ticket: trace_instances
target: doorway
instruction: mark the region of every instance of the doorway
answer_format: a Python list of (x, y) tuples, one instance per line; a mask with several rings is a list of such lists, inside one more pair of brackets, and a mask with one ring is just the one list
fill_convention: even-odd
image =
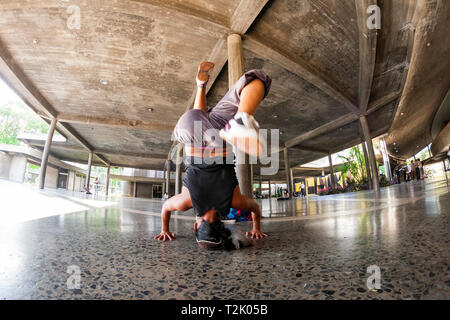
[(58, 181), (57, 188), (66, 189), (67, 189), (68, 177), (69, 174), (67, 170), (67, 173), (66, 170), (61, 170), (59, 173), (58, 177)]
[(162, 185), (153, 185), (152, 188), (152, 198), (162, 198)]

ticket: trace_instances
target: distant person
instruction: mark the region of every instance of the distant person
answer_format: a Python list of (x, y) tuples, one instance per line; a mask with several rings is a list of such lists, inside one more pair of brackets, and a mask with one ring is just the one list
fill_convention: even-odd
[(395, 178), (395, 182), (396, 184), (400, 184), (400, 170), (399, 165), (396, 165), (394, 168)]
[(420, 160), (415, 159), (417, 160), (414, 161), (415, 173), (415, 177), (417, 181), (421, 179), (420, 166)]
[(422, 181), (425, 177), (424, 175), (423, 162), (421, 161), (419, 161), (419, 167), (421, 179)]
[(306, 197), (306, 192), (305, 185), (302, 181), (300, 185), (301, 191), (301, 195), (302, 197)]
[(410, 180), (414, 180), (415, 178), (416, 169), (415, 162), (416, 161), (412, 160), (410, 162)]
[(407, 163), (406, 168), (406, 181), (409, 181), (407, 182), (411, 181), (411, 176), (412, 172), (411, 163)]
[(85, 194), (92, 194), (89, 189), (87, 185), (82, 189), (87, 193)]
[(99, 181), (98, 177), (96, 178), (95, 179), (93, 185), (94, 183), (94, 195), (98, 195), (99, 185)]

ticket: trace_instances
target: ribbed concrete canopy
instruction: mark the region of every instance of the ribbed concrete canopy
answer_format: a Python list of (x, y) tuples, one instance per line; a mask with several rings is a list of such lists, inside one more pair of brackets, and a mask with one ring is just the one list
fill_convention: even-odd
[[(299, 165), (321, 158), (328, 152), (336, 152), (361, 142), (359, 116), (367, 115), (372, 137), (387, 133), (391, 128), (397, 109), (404, 111), (412, 108), (425, 114), (433, 114), (442, 102), (449, 87), (449, 48), (450, 2), (434, 0), (359, 1), (247, 0), (164, 0), (117, 1), (105, 0), (58, 1), (54, 0), (2, 0), (0, 4), (0, 75), (37, 113), (46, 118), (56, 117), (60, 120), (57, 128), (67, 139), (67, 143), (54, 143), (51, 154), (63, 160), (86, 162), (89, 149), (95, 151), (94, 163), (141, 168), (161, 169), (172, 146), (171, 133), (179, 117), (192, 106), (197, 65), (204, 59), (217, 63), (211, 79), (207, 103), (214, 105), (228, 89), (226, 36), (234, 32), (242, 34), (246, 69), (261, 68), (273, 78), (272, 90), (255, 115), (263, 128), (280, 128), (282, 146), (289, 145), (291, 165)], [(396, 138), (397, 145), (415, 138), (414, 147), (427, 145), (432, 118), (423, 115), (424, 125), (413, 129), (396, 124), (389, 133)], [(380, 30), (367, 30), (367, 6), (375, 3), (381, 8), (382, 22)], [(68, 9), (72, 4), (80, 8), (80, 29), (68, 29)], [(414, 150), (404, 144), (401, 156), (410, 156)]]

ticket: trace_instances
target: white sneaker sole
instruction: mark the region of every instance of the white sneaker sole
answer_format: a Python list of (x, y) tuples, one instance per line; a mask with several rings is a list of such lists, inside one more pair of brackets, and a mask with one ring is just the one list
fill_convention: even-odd
[(221, 138), (238, 149), (239, 151), (243, 152), (252, 156), (259, 157), (263, 152), (264, 147), (260, 137), (256, 136), (251, 136), (243, 134), (238, 136), (239, 135), (234, 135), (222, 129), (219, 133)]

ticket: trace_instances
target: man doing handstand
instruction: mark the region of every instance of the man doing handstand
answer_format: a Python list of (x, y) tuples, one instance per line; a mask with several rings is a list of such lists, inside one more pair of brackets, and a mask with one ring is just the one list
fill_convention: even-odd
[[(174, 131), (174, 135), (177, 141), (184, 143), (187, 167), (181, 193), (168, 199), (163, 206), (161, 215), (162, 221), (162, 232), (154, 238), (163, 241), (175, 239), (176, 235), (169, 231), (170, 216), (172, 211), (185, 211), (193, 207), (196, 215), (196, 221), (194, 228), (199, 246), (206, 249), (229, 249), (240, 245), (230, 239), (231, 233), (224, 226), (220, 219), (229, 213), (230, 207), (240, 210), (252, 211), (253, 229), (245, 234), (252, 239), (261, 239), (267, 236), (260, 228), (261, 212), (258, 204), (252, 199), (241, 194), (235, 172), (235, 165), (229, 161), (233, 146), (244, 152), (257, 156), (261, 153), (264, 147), (264, 141), (258, 134), (259, 125), (253, 117), (260, 103), (268, 94), (271, 84), (271, 79), (261, 70), (252, 70), (245, 73), (233, 86), (214, 108), (208, 110), (206, 99), (206, 86), (209, 79), (208, 73), (215, 65), (210, 62), (202, 62), (199, 67), (196, 81), (198, 86), (196, 97), (193, 109), (186, 112), (179, 120)], [(218, 135), (210, 134), (211, 130), (217, 131)], [(201, 127), (200, 133), (197, 126)]]

